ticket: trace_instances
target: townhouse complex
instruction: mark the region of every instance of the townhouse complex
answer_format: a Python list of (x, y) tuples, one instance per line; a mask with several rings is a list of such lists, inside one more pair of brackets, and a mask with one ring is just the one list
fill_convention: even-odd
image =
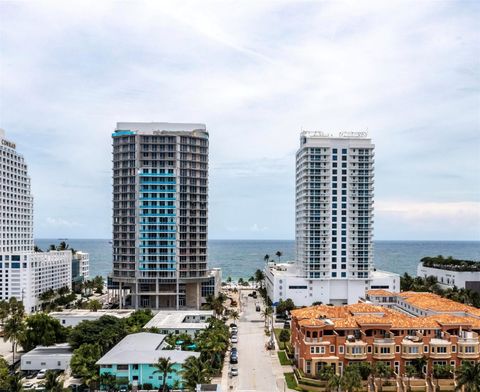
[(323, 366), (331, 365), (339, 375), (348, 364), (365, 361), (372, 363), (380, 361), (386, 363), (398, 374), (404, 374), (407, 366), (422, 358), (426, 359), (424, 371), (430, 373), (435, 365), (449, 365), (455, 368), (459, 366), (465, 361), (479, 361), (480, 309), (457, 303), (430, 293), (407, 292), (395, 293), (385, 290), (369, 290), (363, 302), (344, 306), (330, 306), (322, 305), (299, 309), (292, 311), (292, 334), (291, 338), (296, 365), (308, 375), (312, 376), (317, 375)]

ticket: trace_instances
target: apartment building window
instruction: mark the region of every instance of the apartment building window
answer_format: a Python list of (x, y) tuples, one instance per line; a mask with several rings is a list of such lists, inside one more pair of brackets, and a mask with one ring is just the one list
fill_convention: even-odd
[(428, 353), (429, 351), (429, 347), (426, 345), (424, 345), (424, 353)]
[(453, 352), (451, 353), (455, 353), (456, 351), (456, 345), (452, 345), (451, 351)]
[(308, 374), (312, 373), (311, 372), (311, 361), (306, 361), (305, 366), (306, 364), (305, 368), (305, 372)]
[(344, 346), (339, 346), (339, 354), (344, 354)]
[(330, 353), (335, 353), (335, 345), (330, 345)]
[(367, 353), (372, 353), (372, 346), (370, 345), (368, 346), (367, 347)]
[(400, 353), (400, 345), (396, 345), (395, 347), (395, 351), (396, 353)]

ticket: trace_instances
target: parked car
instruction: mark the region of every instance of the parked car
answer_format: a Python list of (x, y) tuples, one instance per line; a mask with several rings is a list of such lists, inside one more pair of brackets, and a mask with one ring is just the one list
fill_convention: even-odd
[(231, 349), (231, 353), (233, 354), (237, 354), (237, 348), (236, 347), (232, 347)]
[(289, 329), (290, 327), (290, 323), (289, 321), (285, 321), (284, 324), (283, 328), (285, 329)]
[(46, 377), (47, 369), (42, 369), (38, 372), (37, 377), (37, 379), (44, 379)]
[(35, 384), (30, 382), (26, 383), (23, 384), (23, 389), (26, 390), (33, 390), (35, 386)]
[(256, 311), (259, 312), (260, 312), (261, 309), (259, 305), (256, 305)]
[(37, 375), (37, 371), (33, 371), (29, 372), (26, 376), (26, 379), (32, 379), (36, 377)]
[(231, 339), (231, 343), (238, 343), (238, 337), (236, 336), (232, 336)]
[(231, 323), (230, 326), (230, 328), (237, 328), (237, 325), (235, 323)]
[(238, 368), (231, 368), (231, 376), (238, 376)]
[(236, 354), (231, 354), (230, 357), (230, 363), (233, 364), (237, 364), (238, 362), (238, 355)]

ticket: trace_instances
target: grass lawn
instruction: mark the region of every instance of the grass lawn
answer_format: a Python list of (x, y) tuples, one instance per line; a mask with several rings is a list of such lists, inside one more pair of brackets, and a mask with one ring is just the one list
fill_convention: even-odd
[(285, 348), (285, 344), (282, 342), (280, 342), (279, 337), (280, 333), (282, 330), (282, 328), (275, 328), (274, 331), (277, 342), (280, 350), (284, 350)]
[(295, 389), (297, 388), (297, 384), (294, 375), (294, 373), (284, 373), (285, 381), (286, 379), (287, 387), (290, 389)]
[(278, 351), (277, 354), (280, 361), (281, 365), (290, 365), (291, 363), (291, 362), (288, 358), (285, 352), (283, 351)]

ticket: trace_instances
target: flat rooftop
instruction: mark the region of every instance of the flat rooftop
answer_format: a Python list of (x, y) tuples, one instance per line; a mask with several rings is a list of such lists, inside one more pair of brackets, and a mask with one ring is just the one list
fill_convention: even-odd
[(73, 351), (69, 344), (61, 344), (52, 346), (45, 347), (47, 346), (38, 346), (32, 350), (22, 356), (26, 358), (34, 356), (38, 356), (43, 357), (47, 356), (66, 355), (72, 355)]
[[(214, 316), (213, 310), (206, 310), (176, 311), (160, 311), (143, 327), (146, 328), (171, 329), (203, 329), (207, 327), (209, 318)], [(205, 321), (192, 321), (191, 318), (199, 318), (203, 316)]]
[(206, 125), (201, 123), (180, 123), (158, 122), (119, 122), (116, 127), (116, 131), (134, 131), (141, 132), (164, 131), (174, 132), (183, 131), (206, 131)]
[(107, 315), (119, 318), (124, 318), (129, 316), (135, 311), (132, 309), (123, 309), (119, 310), (111, 309), (100, 309), (96, 312), (88, 310), (78, 309), (71, 309), (73, 310), (68, 310), (60, 312), (51, 312), (49, 315), (56, 318), (68, 317), (73, 318), (99, 318), (103, 316)]

